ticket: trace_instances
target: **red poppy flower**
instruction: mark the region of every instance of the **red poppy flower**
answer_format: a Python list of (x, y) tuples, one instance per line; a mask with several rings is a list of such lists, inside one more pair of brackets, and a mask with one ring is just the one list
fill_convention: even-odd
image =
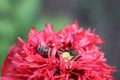
[(69, 24), (62, 30), (58, 32), (57, 32), (52, 28), (50, 23), (49, 23), (45, 25), (45, 29), (41, 31), (36, 31), (35, 28), (32, 28), (29, 33), (27, 38), (28, 38), (27, 42), (24, 42), (19, 36), (18, 39), (18, 43), (13, 45), (10, 49), (10, 50), (2, 66), (2, 75), (0, 78), (0, 80), (114, 80), (113, 76), (112, 75), (114, 71), (114, 67), (110, 66), (106, 63), (106, 58), (104, 58), (104, 54), (101, 50), (101, 48), (96, 44), (100, 44), (104, 43), (104, 41), (100, 39), (99, 35), (97, 35), (92, 31), (88, 28), (89, 29), (85, 30), (81, 27), (79, 30), (77, 22), (74, 24)]

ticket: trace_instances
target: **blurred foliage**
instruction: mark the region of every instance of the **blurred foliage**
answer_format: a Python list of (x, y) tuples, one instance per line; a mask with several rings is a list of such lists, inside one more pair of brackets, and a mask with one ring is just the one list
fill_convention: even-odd
[(26, 39), (26, 35), (27, 35), (29, 31), (32, 26), (35, 26), (37, 29), (38, 30), (44, 29), (44, 24), (48, 22), (50, 22), (55, 25), (57, 30), (62, 28), (69, 22), (71, 22), (71, 19), (68, 17), (66, 17), (62, 15), (54, 16), (55, 17), (50, 16), (46, 17), (42, 16), (39, 12), (41, 11), (42, 5), (43, 0), (0, 0), (0, 68), (1, 70), (1, 66), (9, 50), (10, 46), (17, 42), (17, 36), (19, 36), (23, 38), (25, 41)]

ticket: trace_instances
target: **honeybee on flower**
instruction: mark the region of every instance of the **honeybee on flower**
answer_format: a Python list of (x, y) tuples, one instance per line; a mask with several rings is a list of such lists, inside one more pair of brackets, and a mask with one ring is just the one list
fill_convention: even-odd
[(31, 28), (30, 32), (27, 37), (27, 41), (25, 43), (19, 36), (18, 39), (18, 43), (11, 46), (10, 50), (2, 66), (2, 75), (0, 78), (0, 80), (114, 80), (113, 76), (112, 75), (114, 71), (114, 67), (107, 64), (106, 63), (106, 58), (104, 57), (104, 53), (101, 49), (97, 44), (101, 44), (105, 42), (98, 35), (91, 31), (90, 27), (86, 30), (82, 29), (84, 28), (80, 28), (79, 29), (77, 21), (73, 24), (68, 24), (64, 29), (57, 32), (52, 28), (50, 23), (45, 24), (45, 29), (41, 31), (36, 31), (35, 27)]

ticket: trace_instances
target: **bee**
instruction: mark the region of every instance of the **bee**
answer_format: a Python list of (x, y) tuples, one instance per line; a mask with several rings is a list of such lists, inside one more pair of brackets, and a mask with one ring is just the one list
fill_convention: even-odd
[[(61, 54), (63, 58), (67, 58), (69, 60), (73, 59), (77, 54), (77, 52), (71, 49), (72, 50), (65, 49), (64, 51), (63, 47), (61, 50), (60, 48), (57, 52)], [(37, 47), (36, 45), (36, 50), (38, 53), (39, 54), (43, 56), (44, 57), (48, 57), (48, 53), (50, 52), (50, 56), (51, 56), (52, 50), (52, 48), (47, 47), (39, 45)], [(57, 53), (55, 56), (58, 57)]]
[(49, 49), (50, 48), (46, 48), (48, 47), (38, 45), (36, 48), (37, 52), (40, 53), (48, 53)]
[(50, 48), (43, 46), (40, 45), (36, 46), (36, 51), (41, 55), (47, 57), (48, 55), (49, 50), (51, 53), (51, 48)]

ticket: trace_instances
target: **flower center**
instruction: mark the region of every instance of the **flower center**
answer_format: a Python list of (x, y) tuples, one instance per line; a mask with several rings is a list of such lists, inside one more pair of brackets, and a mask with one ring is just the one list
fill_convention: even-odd
[(63, 58), (68, 59), (69, 60), (73, 58), (75, 56), (71, 53), (73, 52), (62, 52), (62, 54), (61, 54)]

